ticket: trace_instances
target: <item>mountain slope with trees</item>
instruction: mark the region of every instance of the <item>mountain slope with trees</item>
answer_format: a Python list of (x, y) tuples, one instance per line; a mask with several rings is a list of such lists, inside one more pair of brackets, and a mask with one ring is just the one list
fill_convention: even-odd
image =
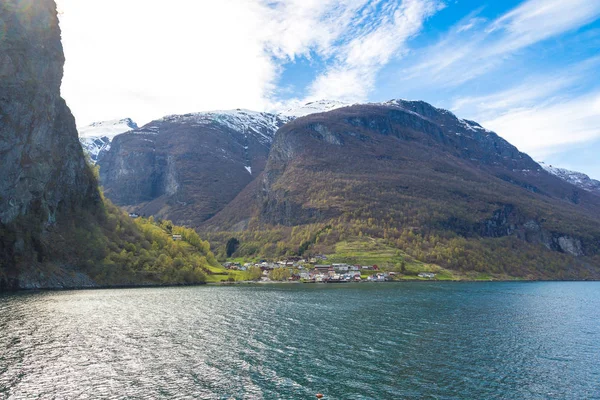
[(332, 252), (337, 242), (365, 238), (382, 239), (410, 257), (454, 269), (479, 271), (533, 278), (600, 278), (600, 198), (548, 173), (538, 164), (497, 135), (474, 122), (459, 119), (451, 113), (422, 102), (392, 101), (384, 104), (358, 105), (300, 118), (285, 125), (277, 134), (263, 175), (220, 213), (201, 227), (217, 244), (234, 235), (240, 242), (238, 255), (262, 255), (299, 254), (302, 244), (308, 241), (307, 252)]

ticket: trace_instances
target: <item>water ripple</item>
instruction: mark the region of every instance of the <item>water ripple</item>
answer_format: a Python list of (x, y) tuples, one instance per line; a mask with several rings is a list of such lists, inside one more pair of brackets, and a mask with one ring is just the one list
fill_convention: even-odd
[(325, 393), (328, 399), (561, 399), (566, 398), (599, 399), (600, 359), (597, 338), (600, 333), (600, 283), (475, 283), (469, 284), (405, 283), (401, 284), (288, 285), (111, 290), (0, 295), (0, 399), (56, 398), (77, 399), (312, 399), (317, 392)]

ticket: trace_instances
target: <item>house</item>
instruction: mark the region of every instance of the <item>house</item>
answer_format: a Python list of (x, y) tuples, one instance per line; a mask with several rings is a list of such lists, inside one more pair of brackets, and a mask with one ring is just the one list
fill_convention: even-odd
[(375, 282), (384, 282), (388, 279), (387, 278), (384, 274), (378, 273), (380, 274), (375, 274), (368, 277), (368, 281)]
[(176, 234), (172, 235), (173, 242), (174, 241), (181, 241), (182, 239), (182, 235), (178, 234)]
[(304, 272), (304, 271), (299, 273), (300, 279), (306, 280), (310, 280), (311, 278), (310, 273), (308, 272)]
[(418, 277), (423, 278), (432, 279), (434, 278), (436, 274), (432, 273), (430, 273), (422, 272), (418, 274)]
[(328, 273), (328, 272), (331, 267), (330, 265), (315, 265), (315, 269), (320, 272), (324, 273)]
[(139, 218), (140, 216), (139, 214), (135, 213), (129, 213), (129, 217), (134, 218)]
[(337, 271), (342, 272), (348, 271), (350, 266), (346, 264), (332, 264), (333, 268)]

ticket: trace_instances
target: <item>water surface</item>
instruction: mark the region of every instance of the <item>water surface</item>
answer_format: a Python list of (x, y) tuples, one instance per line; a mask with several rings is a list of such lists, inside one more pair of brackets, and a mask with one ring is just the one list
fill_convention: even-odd
[(600, 399), (600, 283), (414, 283), (319, 285), (282, 285), (137, 289), (28, 293), (0, 295), (0, 398), (129, 399), (313, 399), (316, 392), (326, 393), (326, 399)]

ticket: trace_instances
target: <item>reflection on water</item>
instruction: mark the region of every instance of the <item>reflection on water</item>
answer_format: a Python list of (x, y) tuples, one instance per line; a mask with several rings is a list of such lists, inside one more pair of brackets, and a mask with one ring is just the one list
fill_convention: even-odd
[(362, 284), (338, 285), (287, 285), (109, 290), (0, 295), (0, 398), (90, 398), (313, 399), (316, 392), (325, 393), (327, 399), (495, 399), (600, 399), (600, 283), (424, 283)]

